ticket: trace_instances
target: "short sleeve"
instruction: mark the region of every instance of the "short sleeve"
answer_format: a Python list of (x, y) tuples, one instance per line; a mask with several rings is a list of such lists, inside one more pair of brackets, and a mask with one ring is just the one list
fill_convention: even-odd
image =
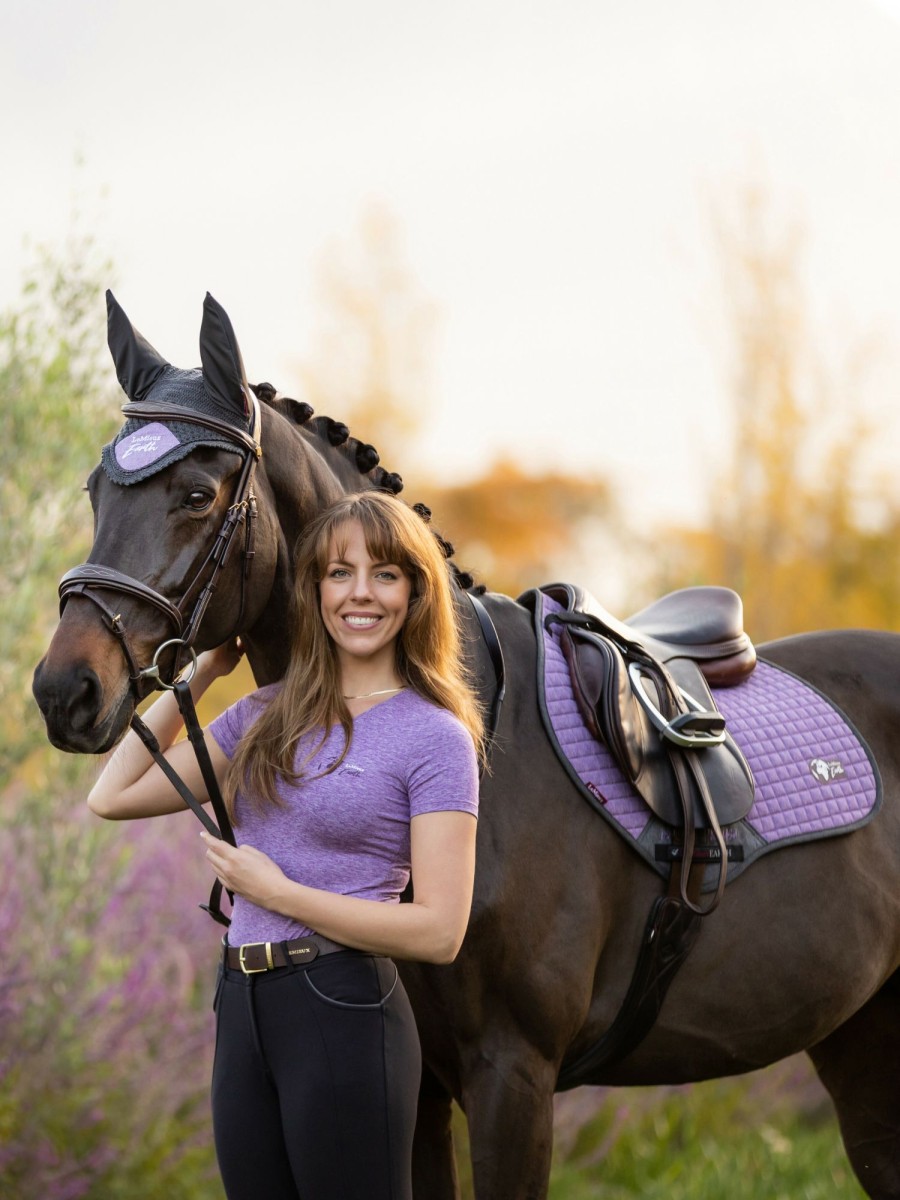
[(417, 737), (416, 748), (411, 761), (408, 782), (410, 817), (438, 811), (465, 811), (477, 817), (479, 780), (477, 758), (471, 735), (458, 719), (442, 709), (434, 713), (434, 719), (424, 724)]
[(263, 710), (267, 701), (271, 698), (272, 688), (265, 688), (243, 697), (212, 721), (207, 729), (225, 755), (230, 759), (244, 734)]

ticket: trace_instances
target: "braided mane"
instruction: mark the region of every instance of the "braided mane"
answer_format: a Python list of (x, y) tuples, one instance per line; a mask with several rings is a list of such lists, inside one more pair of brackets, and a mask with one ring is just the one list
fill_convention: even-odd
[[(380, 466), (380, 457), (375, 447), (352, 436), (346, 424), (326, 416), (316, 416), (311, 405), (279, 394), (270, 382), (250, 385), (259, 400), (275, 410), (296, 425), (309, 427), (317, 437), (342, 453), (362, 475), (369, 478), (376, 489), (396, 495), (402, 491), (404, 484), (401, 476)], [(474, 587), (474, 579), (471, 574), (460, 569), (453, 560), (454, 546), (433, 529), (431, 530), (452, 570), (458, 584), (464, 591)], [(426, 524), (430, 524), (432, 513), (426, 505), (418, 503), (410, 506)], [(480, 586), (477, 591), (482, 592), (486, 589)]]

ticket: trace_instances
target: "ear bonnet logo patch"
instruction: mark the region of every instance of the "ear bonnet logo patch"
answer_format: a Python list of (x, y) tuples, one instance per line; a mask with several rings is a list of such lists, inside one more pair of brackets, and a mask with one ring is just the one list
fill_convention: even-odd
[(157, 422), (146, 425), (115, 443), (115, 457), (119, 466), (125, 471), (136, 471), (145, 468), (156, 461), (169, 451), (180, 444), (179, 440), (168, 427)]

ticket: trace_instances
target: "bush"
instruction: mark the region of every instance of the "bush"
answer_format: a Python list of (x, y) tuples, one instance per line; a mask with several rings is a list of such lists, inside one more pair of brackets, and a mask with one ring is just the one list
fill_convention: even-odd
[(218, 938), (209, 920), (196, 906), (208, 884), (198, 837), (181, 817), (151, 825), (102, 829), (78, 802), (66, 800), (39, 822), (5, 822), (0, 837), (3, 888), (0, 929), (5, 959), (0, 998), (0, 1194), (20, 1200), (145, 1199), (149, 1194), (190, 1200), (221, 1195), (213, 1158), (207, 1097), (213, 1041), (209, 1004)]
[(148, 1200), (203, 1200), (221, 1196), (212, 1151), (207, 1095), (213, 1041), (209, 1001), (217, 938), (209, 919), (195, 907), (210, 883), (191, 816), (111, 828), (89, 817), (83, 802), (89, 765), (50, 750), (29, 691), (30, 674), (56, 620), (56, 583), (62, 572), (85, 556), (90, 510), (79, 494), (105, 434), (115, 428), (115, 408), (105, 383), (112, 377), (105, 346), (102, 294), (90, 244), (76, 243), (60, 261), (44, 253), (25, 284), (19, 309), (0, 317), (0, 506), (4, 517), (0, 556), (0, 613), (5, 649), (0, 676), (0, 920), (0, 1196), (13, 1200)]

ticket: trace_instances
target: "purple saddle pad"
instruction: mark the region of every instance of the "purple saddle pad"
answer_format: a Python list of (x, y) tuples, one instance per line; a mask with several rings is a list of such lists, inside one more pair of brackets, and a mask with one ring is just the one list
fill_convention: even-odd
[[(728, 879), (734, 879), (754, 860), (774, 847), (844, 833), (867, 823), (881, 805), (881, 779), (868, 748), (835, 705), (808, 683), (769, 662), (760, 661), (748, 679), (736, 687), (712, 690), (730, 732), (747, 759), (755, 780), (755, 801), (746, 819), (724, 828), (729, 851)], [(557, 624), (545, 629), (544, 618), (561, 606), (540, 592), (535, 603), (535, 623), (538, 639), (538, 691), (545, 730), (572, 778), (584, 795), (661, 874), (668, 875), (669, 856), (662, 852), (672, 841), (672, 829), (657, 819), (619, 769), (606, 747), (594, 739), (584, 724), (572, 691), (569, 669), (559, 643)], [(714, 886), (718, 867), (710, 866), (704, 886)]]

